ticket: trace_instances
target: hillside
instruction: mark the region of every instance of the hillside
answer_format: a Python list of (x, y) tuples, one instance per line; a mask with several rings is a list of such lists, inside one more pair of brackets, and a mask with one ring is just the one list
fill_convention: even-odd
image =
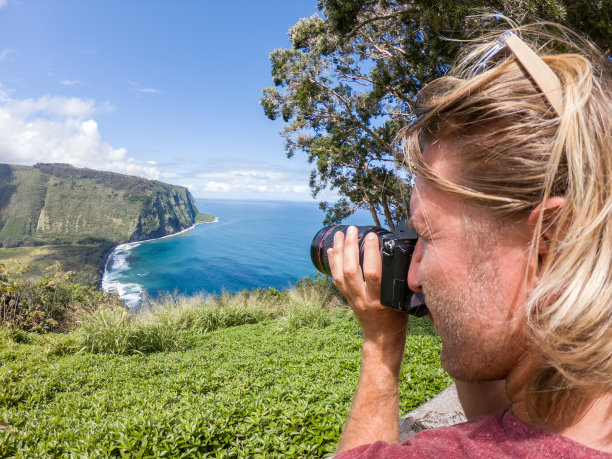
[[(95, 270), (87, 275), (87, 283), (96, 283), (101, 273), (101, 265), (104, 254), (117, 244), (160, 237), (180, 231), (193, 225), (199, 213), (187, 188), (115, 173), (76, 168), (66, 164), (38, 164), (34, 166), (20, 166), (0, 164), (0, 247), (7, 249), (18, 247), (22, 249), (3, 251), (2, 258), (13, 255), (18, 259), (34, 264), (48, 265), (61, 260), (67, 267), (88, 268)], [(55, 246), (46, 250), (27, 250), (23, 247)]]

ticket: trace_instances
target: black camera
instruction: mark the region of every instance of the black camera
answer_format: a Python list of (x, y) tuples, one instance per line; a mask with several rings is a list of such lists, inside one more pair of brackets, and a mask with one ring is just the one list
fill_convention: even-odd
[[(382, 259), (381, 304), (387, 307), (403, 311), (415, 316), (420, 317), (427, 315), (428, 311), (422, 294), (413, 292), (408, 288), (407, 276), (413, 251), (418, 238), (417, 233), (410, 227), (406, 221), (402, 221), (393, 233), (383, 228), (376, 226), (357, 226), (358, 233), (359, 255), (360, 266), (363, 266), (364, 245), (367, 234), (373, 233), (378, 236), (380, 251)], [(322, 228), (315, 236), (311, 244), (311, 258), (316, 269), (323, 273), (332, 276), (327, 255), (327, 249), (333, 247), (334, 234), (339, 231), (346, 233), (348, 225), (335, 225)]]

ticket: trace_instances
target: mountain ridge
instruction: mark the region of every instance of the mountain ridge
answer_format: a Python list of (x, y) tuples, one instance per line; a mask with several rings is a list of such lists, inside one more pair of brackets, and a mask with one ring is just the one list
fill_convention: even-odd
[(162, 237), (187, 229), (203, 219), (190, 192), (184, 187), (122, 174), (75, 167), (61, 163), (40, 163), (33, 166), (0, 164), (0, 248), (6, 248), (73, 245), (80, 246), (95, 246), (103, 252), (92, 258), (99, 258), (96, 269), (97, 283), (102, 273), (103, 261), (110, 248), (122, 243), (140, 241)]

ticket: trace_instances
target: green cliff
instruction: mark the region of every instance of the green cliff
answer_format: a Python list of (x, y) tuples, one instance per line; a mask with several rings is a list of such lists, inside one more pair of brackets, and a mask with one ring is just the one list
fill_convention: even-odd
[[(113, 246), (126, 242), (139, 241), (169, 235), (190, 227), (195, 223), (198, 212), (190, 192), (185, 188), (121, 174), (76, 168), (66, 164), (38, 164), (34, 166), (20, 166), (0, 164), (0, 248), (55, 246), (85, 246), (100, 252), (90, 257), (98, 261), (94, 276), (99, 278), (103, 255)], [(65, 262), (61, 255), (57, 255), (59, 261)]]

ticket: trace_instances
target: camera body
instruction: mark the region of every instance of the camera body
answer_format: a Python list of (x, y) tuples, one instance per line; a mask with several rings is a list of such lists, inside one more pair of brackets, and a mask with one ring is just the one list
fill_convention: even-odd
[(413, 252), (418, 239), (417, 233), (405, 221), (401, 221), (397, 226), (395, 232), (383, 236), (380, 249), (382, 261), (381, 294), (381, 304), (391, 308), (401, 310), (420, 317), (428, 313), (422, 296), (411, 291), (408, 285), (407, 277)]
[[(393, 233), (380, 227), (372, 226), (357, 226), (358, 231), (359, 253), (360, 265), (363, 266), (363, 251), (366, 235), (372, 232), (378, 236), (382, 263), (381, 292), (380, 300), (382, 305), (393, 309), (400, 310), (419, 317), (425, 316), (428, 312), (422, 293), (413, 293), (408, 286), (407, 277), (413, 252), (418, 238), (417, 233), (410, 227), (406, 221), (401, 221)], [(336, 225), (323, 228), (314, 236), (311, 246), (311, 258), (315, 267), (320, 271), (331, 276), (326, 250), (333, 246), (333, 236), (338, 230), (346, 233), (347, 225)]]

